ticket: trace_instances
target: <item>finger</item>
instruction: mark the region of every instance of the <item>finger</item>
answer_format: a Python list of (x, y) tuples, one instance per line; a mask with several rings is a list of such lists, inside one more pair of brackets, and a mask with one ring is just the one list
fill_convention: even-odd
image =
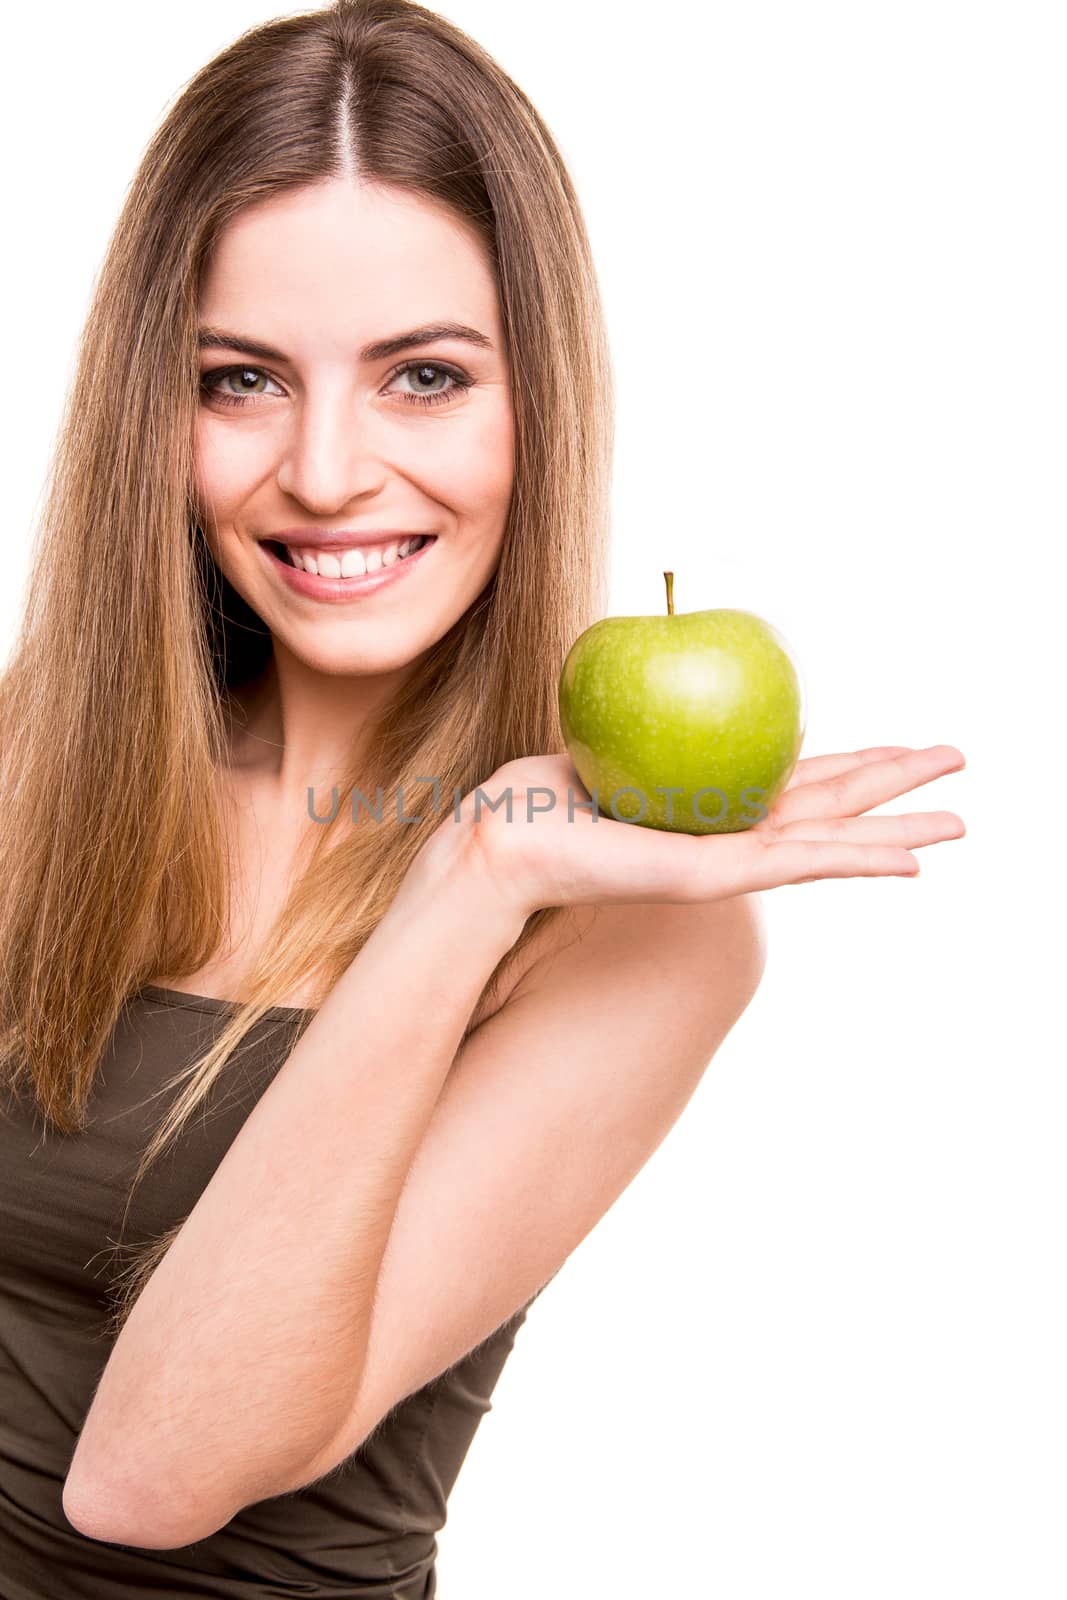
[[(690, 885), (691, 898), (718, 898), (829, 878), (919, 875), (919, 862), (908, 849), (887, 844), (807, 841), (800, 840), (762, 841), (751, 832), (745, 836), (733, 835), (740, 848), (707, 852), (707, 864)], [(713, 836), (704, 841), (714, 846), (728, 836)], [(755, 848), (744, 848), (742, 838)]]
[[(859, 751), (828, 754), (799, 761), (775, 804), (776, 808), (781, 806), (783, 797), (813, 783), (835, 777), (878, 760), (907, 753), (912, 747), (873, 747)], [(765, 817), (756, 827), (765, 827), (771, 825)]]
[(858, 765), (865, 765), (891, 756), (904, 754), (913, 747), (885, 746), (869, 748), (852, 752), (842, 752), (807, 758), (798, 761), (784, 793), (792, 788), (838, 775), (852, 769)]
[(844, 773), (806, 784), (780, 797), (773, 809), (774, 827), (779, 828), (800, 818), (855, 816), (965, 765), (963, 754), (951, 745), (938, 745), (856, 766)]
[(836, 841), (860, 844), (886, 844), (913, 849), (964, 836), (965, 825), (957, 813), (935, 812), (892, 814), (856, 818), (800, 819), (777, 832), (787, 840)]

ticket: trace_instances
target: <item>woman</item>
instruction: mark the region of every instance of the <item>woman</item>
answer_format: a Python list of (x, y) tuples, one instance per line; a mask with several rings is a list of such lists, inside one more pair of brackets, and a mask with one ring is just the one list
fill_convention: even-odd
[[(148, 149), (119, 220), (87, 324), (19, 640), (2, 684), (4, 1069), (11, 1092), (4, 1137), (0, 1551), (8, 1596), (38, 1600), (78, 1572), (82, 1593), (430, 1595), (446, 1499), (528, 1306), (661, 1142), (759, 983), (764, 953), (756, 890), (823, 877), (915, 874), (914, 849), (963, 832), (953, 813), (862, 814), (963, 764), (958, 750), (884, 747), (802, 761), (767, 820), (745, 834), (700, 839), (654, 832), (566, 806), (567, 791), (586, 798), (560, 739), (555, 690), (568, 645), (605, 610), (611, 378), (589, 248), (572, 186), (548, 130), (518, 88), (458, 29), (406, 0), (341, 0), (249, 31), (193, 78)], [(537, 785), (561, 802), (524, 823), (524, 795)]]

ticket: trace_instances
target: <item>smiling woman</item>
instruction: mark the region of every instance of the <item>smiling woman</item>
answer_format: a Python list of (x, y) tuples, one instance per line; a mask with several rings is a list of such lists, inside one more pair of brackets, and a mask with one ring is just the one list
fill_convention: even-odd
[[(511, 801), (581, 790), (559, 730), (558, 678), (570, 645), (605, 610), (612, 387), (597, 286), (574, 188), (548, 128), (515, 83), (463, 32), (410, 0), (340, 0), (245, 32), (188, 83), (149, 146), (116, 227), (85, 328), (18, 642), (0, 682), (0, 1060), (11, 1103), (0, 1127), (0, 1550), (5, 1600), (66, 1593), (249, 1596), (270, 1592), (430, 1600), (447, 1498), (526, 1311), (661, 1143), (759, 983), (765, 956), (755, 890), (827, 876), (912, 874), (912, 848), (959, 833), (952, 815), (858, 816), (963, 761), (956, 750), (881, 747), (802, 762), (764, 830), (708, 840), (656, 833), (582, 811), (510, 827)], [(363, 827), (311, 802), (318, 788), (398, 798)]]

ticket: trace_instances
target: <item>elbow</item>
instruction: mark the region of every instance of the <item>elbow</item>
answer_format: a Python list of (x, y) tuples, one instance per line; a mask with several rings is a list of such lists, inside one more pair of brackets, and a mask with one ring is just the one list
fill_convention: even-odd
[(62, 1510), (71, 1528), (93, 1541), (146, 1550), (178, 1550), (218, 1533), (247, 1505), (288, 1492), (310, 1481), (307, 1474), (283, 1473), (276, 1458), (267, 1472), (261, 1462), (255, 1474), (245, 1474), (240, 1484), (205, 1465), (203, 1451), (187, 1449), (181, 1463), (143, 1441), (139, 1446), (103, 1444), (93, 1438), (90, 1450), (86, 1437), (92, 1420), (91, 1413), (67, 1472), (62, 1495)]
[(120, 1490), (85, 1481), (71, 1469), (63, 1486), (62, 1507), (68, 1523), (79, 1533), (93, 1541), (149, 1550), (174, 1550), (183, 1548), (216, 1532), (230, 1520), (233, 1512), (191, 1515), (171, 1496), (150, 1500), (132, 1495), (127, 1488)]
[(137, 1542), (127, 1538), (129, 1520), (123, 1516), (119, 1507), (96, 1487), (86, 1482), (71, 1469), (64, 1483), (62, 1495), (62, 1507), (65, 1518), (74, 1530), (88, 1539), (100, 1542), (123, 1544)]

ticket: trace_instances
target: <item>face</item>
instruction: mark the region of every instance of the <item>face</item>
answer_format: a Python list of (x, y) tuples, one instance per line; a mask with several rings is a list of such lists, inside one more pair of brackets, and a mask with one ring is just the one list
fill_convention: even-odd
[[(498, 563), (513, 481), (513, 415), (496, 287), (485, 251), (473, 230), (442, 207), (394, 189), (341, 180), (302, 189), (249, 209), (229, 225), (213, 255), (200, 298), (201, 388), (196, 441), (196, 491), (204, 534), (222, 572), (272, 631), (275, 649), (313, 671), (334, 676), (400, 672), (440, 639), (484, 589)], [(404, 543), (418, 537), (432, 541), (403, 558)]]

